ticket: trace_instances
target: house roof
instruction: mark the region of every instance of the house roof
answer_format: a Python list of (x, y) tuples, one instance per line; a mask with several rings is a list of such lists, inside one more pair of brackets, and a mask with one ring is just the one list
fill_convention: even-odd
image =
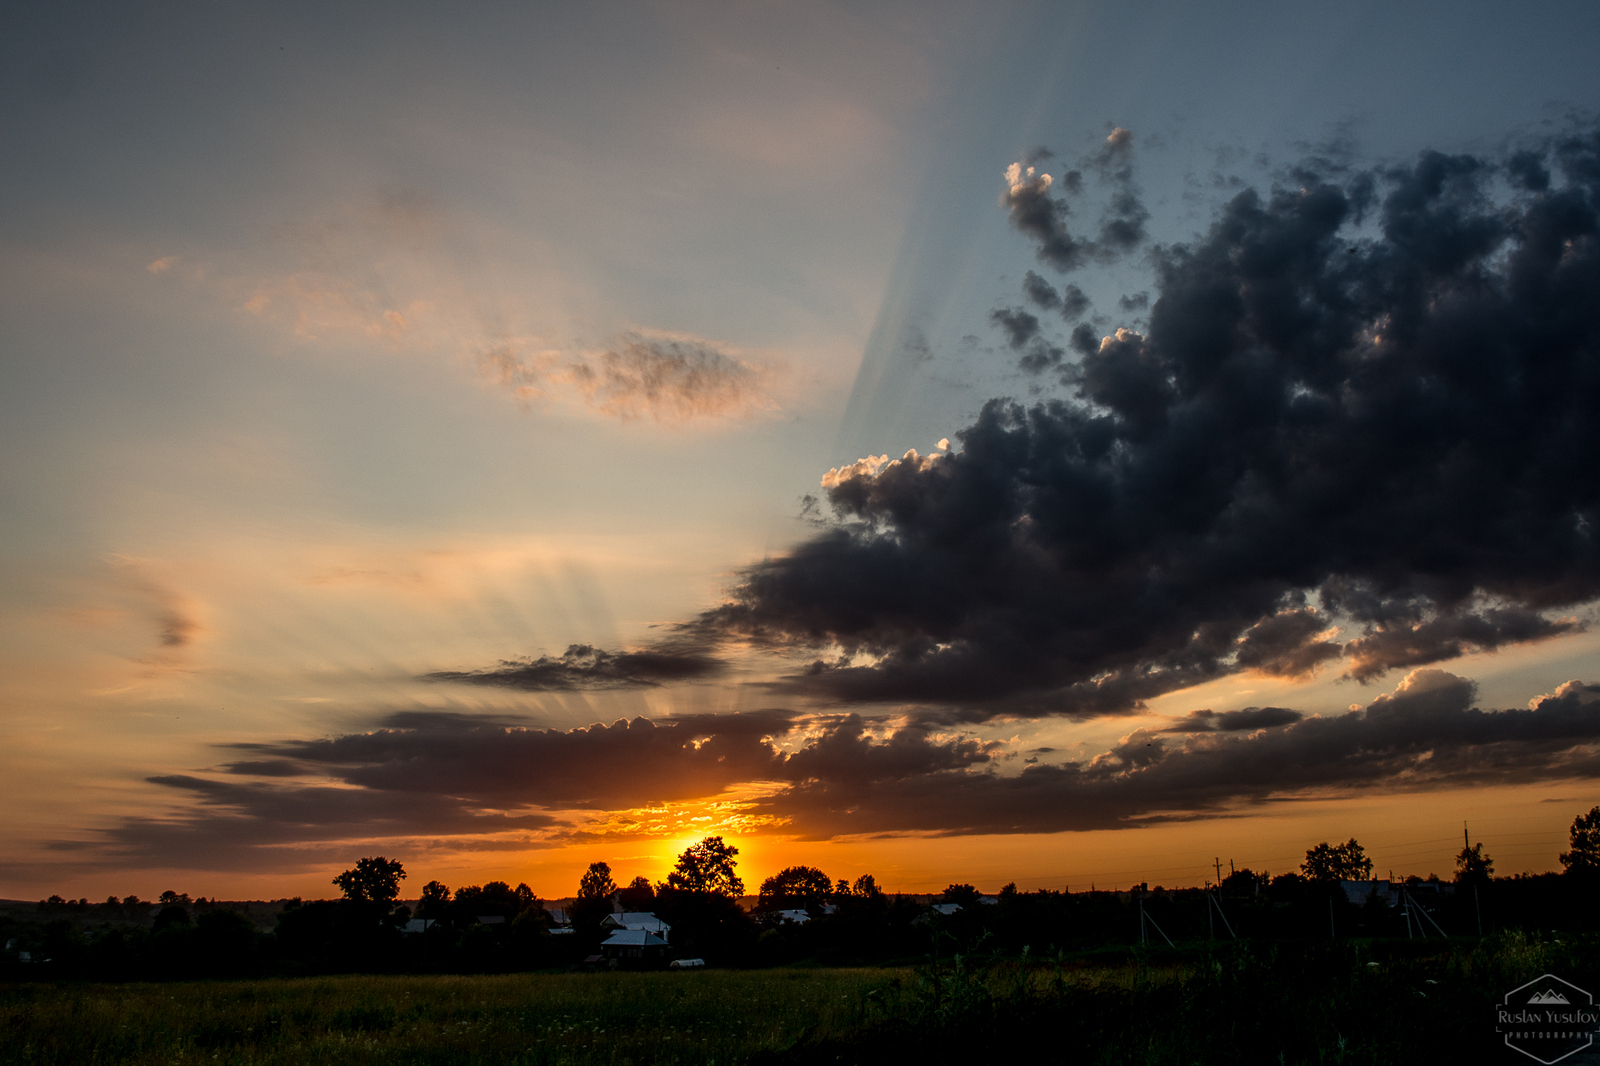
[(667, 947), (666, 941), (650, 932), (642, 929), (619, 929), (614, 932), (602, 943), (601, 947), (623, 947), (627, 946), (638, 947)]
[(602, 928), (617, 928), (633, 930), (645, 930), (655, 933), (664, 934), (670, 931), (670, 925), (648, 912), (623, 912), (625, 913), (607, 915), (601, 922)]

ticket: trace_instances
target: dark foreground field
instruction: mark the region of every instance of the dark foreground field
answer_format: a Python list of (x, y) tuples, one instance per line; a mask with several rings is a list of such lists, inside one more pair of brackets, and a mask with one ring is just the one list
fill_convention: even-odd
[(0, 1061), (11, 1063), (282, 1063), (977, 1063), (1022, 1060), (1097, 1063), (1382, 1063), (1515, 1061), (1493, 1030), (1493, 1006), (1504, 992), (1545, 972), (1555, 973), (1585, 988), (1600, 987), (1595, 938), (1538, 938), (1511, 933), (1477, 943), (1375, 942), (1249, 944), (1084, 960), (947, 961), (913, 969), (834, 969), (468, 976), (358, 976), (153, 984), (16, 984), (0, 987)]

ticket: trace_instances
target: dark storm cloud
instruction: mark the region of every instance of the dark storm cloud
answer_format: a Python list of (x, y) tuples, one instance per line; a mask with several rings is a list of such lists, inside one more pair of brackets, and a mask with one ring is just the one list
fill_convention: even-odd
[(801, 716), (789, 710), (630, 721), (563, 731), (530, 729), (472, 715), (396, 714), (371, 732), (261, 746), (332, 782), (301, 786), (176, 775), (149, 778), (196, 801), (171, 816), (131, 818), (108, 835), (108, 853), (120, 862), (216, 869), (264, 869), (288, 856), (322, 855), (337, 842), (436, 839), (452, 847), (529, 848), (582, 834), (581, 818), (559, 822), (549, 811), (616, 810), (713, 797), (744, 783), (775, 788), (746, 810), (770, 818), (774, 829), (815, 838), (849, 834), (1047, 832), (1136, 826), (1158, 821), (1207, 817), (1274, 800), (1357, 791), (1427, 790), (1506, 782), (1600, 777), (1600, 686), (1569, 682), (1525, 711), (1475, 709), (1473, 682), (1438, 670), (1420, 670), (1362, 710), (1323, 719), (1275, 707), (1193, 712), (1165, 728), (1140, 728), (1094, 758), (1053, 764), (1038, 761), (1053, 748), (1029, 748), (1020, 773), (999, 773), (1001, 743), (932, 731), (917, 723), (889, 726), (854, 715)]
[(397, 793), (440, 793), (498, 807), (521, 806), (614, 808), (711, 795), (734, 783), (777, 776), (779, 757), (771, 739), (789, 734), (795, 715), (783, 710), (747, 714), (690, 716), (653, 721), (642, 718), (569, 730), (537, 729), (479, 720), (472, 716), (395, 714), (373, 731), (311, 741), (289, 741), (275, 747), (276, 754), (364, 788)]
[(1299, 712), (1285, 708), (1263, 707), (1224, 712), (1216, 712), (1208, 709), (1192, 711), (1177, 724), (1161, 731), (1170, 733), (1233, 732), (1277, 727), (1301, 720), (1304, 716)]
[[(1006, 208), (1013, 226), (1036, 243), (1038, 259), (1059, 271), (1070, 272), (1093, 262), (1107, 262), (1134, 251), (1144, 243), (1149, 214), (1133, 181), (1132, 132), (1119, 127), (1113, 130), (1098, 149), (1081, 162), (1082, 169), (1066, 170), (1057, 178), (1037, 168), (1049, 157), (1035, 154), (1008, 170), (1000, 204)], [(1073, 234), (1067, 222), (1073, 210), (1066, 199), (1053, 195), (1056, 188), (1072, 197), (1081, 196), (1085, 189), (1083, 168), (1097, 176), (1109, 195), (1101, 212), (1099, 233), (1093, 238)], [(1023, 285), (1030, 298), (1045, 282), (1030, 271)]]
[(166, 817), (130, 817), (106, 835), (102, 850), (115, 864), (221, 870), (278, 870), (295, 867), (305, 855), (327, 851), (340, 841), (432, 837), (480, 837), (515, 832), (523, 835), (553, 826), (556, 820), (540, 812), (506, 813), (477, 810), (459, 799), (430, 793), (393, 793), (361, 788), (288, 786), (213, 780), (186, 775), (159, 775), (147, 780), (189, 795), (195, 805)]
[(1082, 289), (1075, 285), (1068, 284), (1063, 293), (1061, 311), (1062, 317), (1070, 321), (1080, 318), (1092, 308), (1092, 303)]
[(1409, 791), (1540, 780), (1600, 777), (1600, 686), (1571, 683), (1530, 710), (1484, 711), (1472, 708), (1473, 683), (1441, 671), (1425, 670), (1412, 674), (1396, 693), (1379, 697), (1364, 710), (1329, 718), (1301, 718), (1296, 712), (1267, 708), (1246, 712), (1257, 724), (1183, 732), (1181, 740), (1139, 729), (1115, 748), (1088, 762), (1028, 765), (1016, 776), (962, 769), (872, 782), (870, 786), (844, 781), (807, 780), (761, 802), (759, 811), (791, 818), (791, 829), (811, 838), (880, 833), (972, 834), (1107, 829), (1205, 817), (1278, 799), (1351, 790)]
[(189, 795), (196, 805), (167, 817), (129, 819), (108, 834), (109, 851), (122, 862), (251, 870), (271, 865), (273, 849), (317, 850), (322, 842), (447, 837), (489, 838), (489, 842), (513, 834), (506, 846), (533, 846), (540, 831), (565, 831), (545, 810), (614, 810), (712, 797), (735, 785), (756, 782), (840, 781), (861, 784), (944, 772), (988, 763), (997, 744), (933, 734), (916, 724), (883, 730), (854, 714), (804, 718), (788, 710), (689, 715), (652, 721), (642, 718), (569, 730), (543, 730), (508, 724), (502, 717), (407, 711), (389, 716), (377, 729), (318, 740), (230, 746), (276, 757), (230, 764), (228, 773), (247, 776), (314, 775), (337, 783), (289, 785), (178, 775), (152, 776), (148, 781)]
[(424, 680), (473, 684), (533, 691), (558, 691), (656, 686), (665, 683), (711, 677), (722, 670), (725, 664), (700, 650), (663, 645), (643, 651), (611, 652), (588, 645), (573, 644), (558, 658), (542, 656), (537, 659), (503, 661), (495, 667), (474, 671), (443, 671), (423, 675)]
[(991, 312), (990, 321), (1000, 327), (1006, 334), (1007, 342), (1011, 347), (1020, 349), (1039, 333), (1039, 320), (1035, 316), (1020, 309), (1007, 308)]
[[(1150, 697), (1246, 669), (1295, 677), (1339, 660), (1354, 679), (1575, 631), (1580, 610), (1599, 596), (1600, 398), (1600, 135), (1561, 138), (1515, 163), (1423, 152), (1410, 166), (1324, 178), (1303, 167), (1292, 187), (1236, 195), (1201, 240), (1158, 250), (1148, 331), (1073, 332), (1073, 358), (1039, 361), (1037, 335), (1023, 341), (1025, 366), (1055, 369), (1076, 395), (1031, 406), (992, 400), (950, 454), (835, 470), (825, 482), (836, 523), (791, 551), (748, 569), (725, 602), (687, 630), (819, 651), (815, 665), (786, 679), (784, 688), (831, 701), (942, 704), (946, 715), (1118, 713)], [(1017, 171), (1010, 206), (1047, 260), (1070, 260), (1042, 182)]]
[(1007, 174), (1008, 186), (1001, 199), (1015, 228), (1038, 244), (1038, 259), (1063, 272), (1074, 270), (1085, 264), (1094, 252), (1093, 243), (1075, 236), (1069, 231), (1066, 220), (1071, 211), (1065, 201), (1052, 197), (1051, 190), (1055, 183), (1051, 175), (1037, 172), (1033, 166), (1023, 168), (1019, 165)]
[(1028, 299), (1043, 310), (1052, 310), (1061, 307), (1062, 299), (1051, 283), (1030, 269), (1025, 275), (1023, 286), (1024, 292)]
[(1346, 645), (1343, 650), (1351, 658), (1350, 675), (1359, 680), (1366, 680), (1391, 670), (1458, 657), (1470, 650), (1491, 650), (1509, 643), (1533, 641), (1575, 630), (1577, 623), (1571, 620), (1551, 620), (1534, 611), (1518, 608), (1491, 608), (1481, 612), (1440, 616), (1406, 625), (1384, 627)]
[[(1071, 321), (1080, 317), (1092, 308), (1092, 303), (1082, 289), (1075, 285), (1068, 285), (1059, 293), (1050, 282), (1030, 269), (1024, 276), (1023, 291), (1028, 301), (1041, 310), (1058, 312), (1064, 319)], [(990, 319), (1005, 328), (1008, 334), (1013, 333), (1007, 324), (999, 321), (997, 312)], [(1025, 336), (1021, 342), (1012, 341), (1012, 347), (1018, 347), (1029, 338)]]

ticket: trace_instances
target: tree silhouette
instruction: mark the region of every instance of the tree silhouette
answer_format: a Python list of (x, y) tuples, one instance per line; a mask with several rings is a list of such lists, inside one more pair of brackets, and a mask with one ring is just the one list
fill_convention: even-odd
[(1488, 882), (1493, 876), (1493, 859), (1483, 851), (1482, 842), (1465, 848), (1456, 856), (1457, 870), (1454, 881), (1462, 884)]
[(626, 910), (636, 911), (647, 910), (654, 905), (656, 893), (649, 879), (641, 875), (634, 878), (627, 887), (618, 890), (617, 897)]
[(1600, 872), (1600, 806), (1594, 806), (1590, 811), (1575, 818), (1570, 830), (1570, 850), (1560, 854), (1559, 858), (1567, 874), (1578, 875), (1594, 875)]
[(1308, 850), (1301, 868), (1307, 879), (1319, 882), (1330, 882), (1344, 880), (1360, 880), (1369, 878), (1373, 864), (1366, 856), (1363, 847), (1353, 838), (1343, 844), (1332, 845), (1323, 842)]
[(737, 897), (744, 893), (744, 882), (736, 875), (734, 858), (738, 853), (738, 849), (725, 843), (721, 836), (706, 838), (685, 850), (678, 858), (674, 871), (668, 875), (667, 885), (672, 888), (687, 891)]
[(874, 876), (870, 874), (863, 874), (857, 878), (850, 890), (850, 895), (863, 898), (876, 898), (882, 895), (882, 891), (877, 884)]
[(950, 884), (944, 891), (942, 895), (942, 902), (958, 904), (967, 907), (977, 904), (982, 896), (979, 890), (970, 884)]
[(611, 911), (610, 897), (617, 890), (609, 866), (606, 862), (592, 862), (581, 878), (578, 891), (570, 912), (573, 924), (585, 933), (586, 937), (592, 935), (606, 915)]
[(617, 890), (608, 864), (604, 862), (590, 863), (587, 871), (582, 875), (577, 896), (578, 900), (594, 900), (608, 897)]
[(423, 886), (417, 909), (417, 917), (436, 921), (443, 918), (447, 915), (452, 894), (448, 886), (434, 879)]
[(832, 885), (827, 875), (818, 868), (801, 865), (786, 868), (763, 881), (758, 894), (757, 909), (771, 909), (799, 904), (803, 906), (821, 905), (832, 893)]
[(343, 872), (332, 879), (332, 883), (341, 889), (345, 899), (355, 902), (378, 905), (386, 907), (394, 902), (398, 896), (400, 880), (406, 877), (402, 864), (398, 861), (379, 856), (360, 859), (354, 868)]

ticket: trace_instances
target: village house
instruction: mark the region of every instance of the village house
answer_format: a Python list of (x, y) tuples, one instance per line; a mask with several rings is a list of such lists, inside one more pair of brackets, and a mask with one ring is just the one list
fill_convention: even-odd
[(671, 930), (670, 924), (665, 922), (648, 912), (624, 912), (609, 914), (602, 919), (600, 926), (603, 930), (619, 930), (646, 931), (665, 939)]
[(601, 955), (614, 966), (637, 966), (648, 965), (663, 959), (669, 948), (667, 941), (654, 933), (644, 929), (632, 929), (618, 928), (601, 945)]

